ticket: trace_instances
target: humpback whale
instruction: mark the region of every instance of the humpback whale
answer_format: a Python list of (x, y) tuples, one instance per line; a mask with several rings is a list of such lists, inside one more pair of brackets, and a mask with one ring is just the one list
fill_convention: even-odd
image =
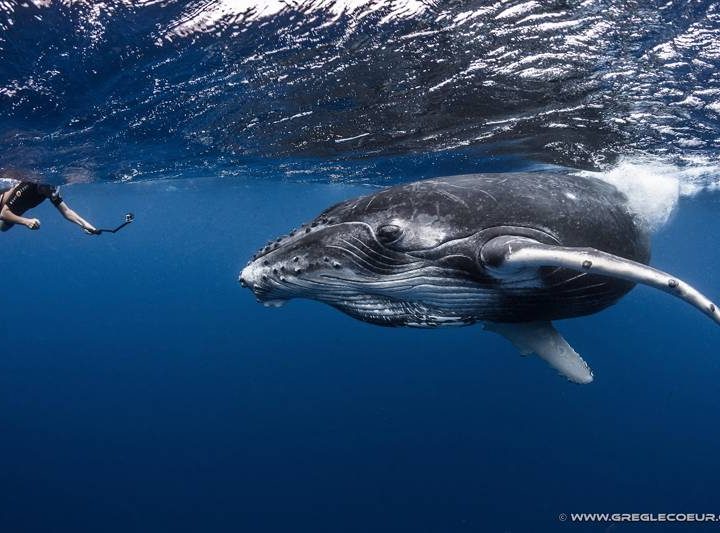
[(647, 265), (650, 259), (649, 233), (628, 205), (628, 199), (613, 186), (597, 179), (562, 173), (517, 173), (509, 174), (476, 174), (444, 177), (396, 186), (331, 206), (311, 222), (270, 243), (256, 253), (238, 277), (241, 284), (251, 289), (261, 303), (275, 307), (295, 297), (319, 300), (359, 320), (386, 326), (434, 327), (483, 323), (486, 329), (503, 335), (524, 354), (536, 353), (571, 382), (588, 383), (593, 380), (593, 372), (553, 326), (552, 321), (592, 314), (612, 305), (639, 283), (660, 289), (692, 304), (720, 325), (720, 312), (715, 304), (684, 281)]

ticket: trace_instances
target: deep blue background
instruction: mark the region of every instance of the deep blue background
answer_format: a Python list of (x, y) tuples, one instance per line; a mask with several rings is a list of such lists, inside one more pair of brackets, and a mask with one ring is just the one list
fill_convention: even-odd
[[(569, 384), (536, 358), (521, 358), (506, 340), (475, 327), (431, 331), (381, 328), (354, 321), (316, 302), (294, 301), (282, 309), (264, 309), (236, 283), (237, 274), (253, 251), (267, 240), (306, 220), (331, 203), (371, 190), (364, 186), (200, 179), (116, 185), (83, 185), (64, 188), (67, 202), (98, 225), (115, 225), (127, 210), (136, 212), (137, 222), (116, 235), (86, 236), (44, 205), (34, 211), (45, 224), (37, 233), (19, 227), (2, 236), (0, 267), (3, 271), (0, 376), (0, 531), (382, 532), (587, 531), (591, 526), (559, 523), (557, 515), (564, 512), (720, 512), (717, 489), (720, 478), (719, 430), (720, 329), (696, 310), (660, 292), (639, 287), (616, 306), (598, 315), (559, 323), (559, 329), (593, 367), (597, 380), (587, 387)], [(655, 239), (653, 262), (719, 299), (718, 196), (707, 195), (683, 201), (673, 221)], [(643, 527), (603, 524), (595, 530), (634, 531)], [(656, 525), (652, 531), (691, 529)]]

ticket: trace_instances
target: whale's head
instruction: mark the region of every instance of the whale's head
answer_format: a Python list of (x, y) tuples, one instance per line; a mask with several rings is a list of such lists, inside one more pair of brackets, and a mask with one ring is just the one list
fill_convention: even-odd
[(446, 198), (437, 196), (429, 181), (424, 183), (425, 191), (417, 189), (413, 195), (395, 188), (333, 206), (308, 223), (287, 235), (270, 242), (256, 254), (240, 274), (239, 283), (253, 291), (259, 301), (269, 306), (278, 306), (293, 298), (308, 298), (326, 303), (358, 319), (384, 325), (404, 325), (433, 326), (448, 323), (468, 323), (471, 309), (482, 295), (475, 255), (470, 242), (475, 232), (457, 217), (464, 209)]

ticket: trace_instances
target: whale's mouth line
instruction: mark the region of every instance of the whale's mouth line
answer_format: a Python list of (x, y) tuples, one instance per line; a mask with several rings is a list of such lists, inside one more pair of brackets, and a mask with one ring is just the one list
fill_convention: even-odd
[(266, 285), (255, 286), (253, 290), (258, 301), (267, 307), (280, 307), (291, 299), (300, 298), (311, 299), (330, 306), (354, 318), (381, 325), (392, 326), (436, 327), (450, 325), (465, 325), (475, 321), (472, 317), (474, 309), (483, 302), (488, 303), (492, 298), (486, 289), (473, 280), (458, 276), (458, 270), (433, 267), (416, 269), (399, 275), (369, 279), (362, 277), (345, 277), (341, 272), (323, 273), (314, 278), (288, 278), (281, 282), (273, 280)]

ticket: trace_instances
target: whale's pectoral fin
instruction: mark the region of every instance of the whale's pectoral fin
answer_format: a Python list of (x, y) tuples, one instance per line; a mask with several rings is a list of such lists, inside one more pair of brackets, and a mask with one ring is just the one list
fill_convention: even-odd
[(540, 321), (525, 323), (485, 323), (485, 329), (495, 332), (504, 336), (524, 355), (535, 353), (570, 381), (581, 384), (590, 383), (593, 379), (593, 373), (585, 361), (573, 349), (557, 331), (549, 321)]
[(479, 255), (480, 260), (489, 271), (501, 277), (504, 273), (511, 274), (523, 269), (553, 266), (644, 284), (671, 294), (687, 302), (700, 310), (720, 325), (720, 312), (715, 304), (690, 285), (666, 273), (643, 264), (591, 248), (579, 248), (548, 245), (528, 238), (513, 236), (501, 236), (488, 241), (482, 248)]

